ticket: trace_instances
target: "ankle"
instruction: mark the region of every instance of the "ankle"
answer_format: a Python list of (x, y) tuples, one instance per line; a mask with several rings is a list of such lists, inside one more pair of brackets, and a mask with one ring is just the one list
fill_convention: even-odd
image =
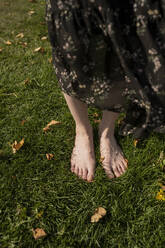
[(91, 136), (92, 134), (92, 130), (93, 132), (92, 127), (91, 125), (86, 126), (76, 125), (76, 134), (82, 135), (85, 136), (83, 135), (87, 136)]
[(100, 138), (113, 138), (114, 136), (114, 127), (107, 127), (101, 128), (100, 126), (99, 130), (99, 134)]

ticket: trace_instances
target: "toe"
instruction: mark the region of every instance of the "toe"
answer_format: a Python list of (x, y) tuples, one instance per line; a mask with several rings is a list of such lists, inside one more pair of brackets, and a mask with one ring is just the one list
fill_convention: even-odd
[(118, 164), (117, 169), (121, 176), (123, 174), (124, 172), (122, 165), (123, 164)]
[(118, 177), (120, 176), (120, 173), (116, 165), (113, 169), (115, 176)]
[(109, 178), (111, 179), (114, 178), (114, 174), (112, 170), (110, 169), (106, 170), (105, 171), (108, 177)]
[(80, 167), (78, 176), (81, 177), (82, 177), (83, 173), (83, 168), (82, 170)]
[(118, 167), (120, 171), (121, 176), (123, 173), (124, 175), (125, 170), (123, 166), (120, 164)]
[(71, 167), (71, 171), (74, 172), (75, 168), (75, 164), (72, 164)]
[(124, 163), (126, 162), (122, 162), (121, 166), (123, 173), (127, 170), (127, 164)]
[(84, 169), (83, 172), (82, 178), (85, 180), (87, 180), (87, 173), (88, 173), (87, 169)]
[(77, 176), (79, 173), (79, 168), (77, 167), (76, 166), (74, 172)]
[(93, 181), (93, 173), (89, 171), (88, 170), (87, 179), (88, 183), (89, 182)]

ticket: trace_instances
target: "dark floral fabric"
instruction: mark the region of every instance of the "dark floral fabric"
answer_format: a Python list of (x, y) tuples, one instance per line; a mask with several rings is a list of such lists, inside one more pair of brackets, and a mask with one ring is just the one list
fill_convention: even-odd
[(46, 18), (48, 26), (48, 31), (52, 47), (53, 61), (55, 72), (57, 76), (59, 84), (63, 92), (75, 97), (89, 105), (97, 107), (103, 110), (109, 110), (117, 112), (126, 112), (126, 117), (121, 129), (122, 135), (133, 134), (136, 139), (153, 130), (160, 132), (165, 132), (165, 0), (62, 0), (46, 0)]

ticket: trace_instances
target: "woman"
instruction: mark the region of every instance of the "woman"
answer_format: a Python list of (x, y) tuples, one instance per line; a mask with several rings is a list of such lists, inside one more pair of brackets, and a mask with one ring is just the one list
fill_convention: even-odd
[(87, 109), (89, 104), (103, 110), (103, 116), (99, 126), (100, 142), (100, 151), (101, 155), (104, 159), (102, 163), (106, 173), (109, 178), (118, 177), (126, 171), (127, 167), (127, 161), (116, 142), (114, 134), (115, 121), (118, 117), (119, 113), (126, 112), (127, 114), (124, 124), (121, 129), (121, 134), (126, 135), (133, 134), (135, 138), (139, 138), (154, 130), (156, 131), (163, 132), (165, 128), (165, 12), (165, 0), (79, 0), (47, 0), (46, 17), (48, 25), (48, 30), (53, 53), (53, 62), (56, 74), (61, 88), (71, 113), (76, 123), (76, 131), (75, 144), (71, 159), (71, 171), (83, 179), (88, 181), (92, 181), (94, 177), (95, 167), (95, 158), (94, 153), (92, 128), (89, 121)]

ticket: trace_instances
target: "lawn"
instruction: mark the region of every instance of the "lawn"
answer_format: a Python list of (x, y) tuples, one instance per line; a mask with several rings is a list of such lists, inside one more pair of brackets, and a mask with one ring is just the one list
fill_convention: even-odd
[[(129, 167), (126, 173), (118, 179), (109, 180), (106, 176), (99, 161), (99, 147), (97, 129), (96, 112), (99, 120), (101, 112), (93, 108), (89, 108), (89, 116), (94, 129), (97, 166), (95, 179), (93, 183), (84, 182), (70, 172), (70, 157), (74, 143), (75, 125), (58, 85), (51, 62), (51, 49), (48, 39), (47, 29), (45, 21), (45, 0), (40, 0), (0, 0), (0, 7), (0, 103), (0, 248), (30, 248), (34, 247), (57, 248), (77, 248), (81, 247), (88, 248), (165, 248), (165, 195), (157, 195), (162, 187), (160, 183), (165, 184), (165, 136), (153, 133), (145, 140), (139, 142), (136, 147), (132, 137), (117, 137), (118, 141), (122, 148), (129, 162)], [(91, 223), (91, 217), (98, 206), (106, 208), (107, 214), (98, 223)], [(44, 230), (47, 235), (37, 240), (33, 237), (33, 230), (38, 228)], [(24, 139), (24, 145), (14, 154), (12, 144)], [(43, 128), (52, 120), (60, 121), (59, 125), (52, 125), (48, 131), (44, 132)], [(46, 155), (53, 154), (53, 159), (48, 160)]]

